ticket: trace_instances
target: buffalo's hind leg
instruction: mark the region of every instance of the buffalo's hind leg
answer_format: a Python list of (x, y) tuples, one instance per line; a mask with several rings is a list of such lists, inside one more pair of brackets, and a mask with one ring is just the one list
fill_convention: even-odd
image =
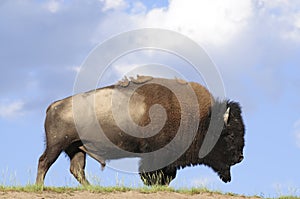
[(77, 146), (72, 145), (67, 149), (65, 151), (70, 159), (70, 171), (77, 180), (80, 183), (85, 186), (90, 184), (89, 183), (87, 179), (86, 180), (85, 172), (86, 154), (86, 153), (79, 149)]
[(43, 185), (44, 183), (44, 179), (47, 172), (51, 166), (56, 160), (60, 154), (62, 150), (58, 147), (47, 147), (43, 154), (41, 155), (39, 159), (37, 176), (36, 180), (36, 184), (39, 185)]

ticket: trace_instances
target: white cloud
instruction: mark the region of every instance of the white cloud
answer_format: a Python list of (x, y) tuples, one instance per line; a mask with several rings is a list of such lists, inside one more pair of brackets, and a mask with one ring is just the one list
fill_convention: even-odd
[(149, 11), (143, 20), (141, 20), (141, 25), (152, 27), (163, 27), (178, 31), (191, 37), (197, 41), (207, 43), (221, 44), (231, 41), (247, 24), (247, 20), (253, 15), (251, 0), (246, 0), (242, 1), (236, 0), (213, 0), (208, 2), (204, 0), (188, 0), (184, 1), (178, 0), (171, 0), (168, 9), (162, 8), (157, 8)]
[[(248, 101), (247, 107), (252, 106), (259, 103), (255, 97), (249, 95), (249, 91), (260, 92), (262, 96), (273, 101), (274, 96), (280, 98), (282, 88), (288, 80), (282, 71), (296, 59), (292, 55), (298, 54), (297, 49), (299, 45), (295, 42), (300, 42), (300, 11), (295, 8), (300, 6), (300, 1), (290, 0), (291, 1), (279, 0), (214, 0), (210, 1), (200, 0), (170, 0), (168, 6), (161, 8), (153, 8), (146, 11), (130, 11), (132, 8), (115, 12), (109, 12), (104, 20), (99, 24), (92, 40), (96, 42), (128, 30), (139, 28), (152, 27), (170, 29), (181, 33), (189, 37), (204, 47), (218, 67), (226, 85), (230, 89), (229, 97), (239, 98), (246, 96), (243, 101)], [(128, 6), (133, 6), (133, 4), (128, 4)]]
[[(107, 0), (99, 0), (104, 3), (103, 10), (118, 9), (121, 11), (109, 15), (107, 19), (100, 25), (99, 32), (108, 29), (110, 34), (114, 34), (134, 28), (150, 27), (165, 28), (180, 32), (190, 37), (201, 44), (212, 44), (217, 46), (234, 43), (242, 34), (245, 39), (248, 36), (252, 38), (260, 38), (265, 36), (266, 32), (260, 31), (267, 31), (268, 38), (275, 38), (278, 34), (281, 39), (286, 39), (294, 41), (300, 41), (300, 11), (295, 8), (300, 6), (300, 2), (292, 0), (288, 1), (277, 0), (273, 1), (269, 0), (246, 0), (242, 1), (238, 0), (213, 0), (209, 1), (201, 0), (170, 0), (168, 7), (158, 8), (154, 8), (147, 11), (145, 7), (141, 2), (137, 1), (131, 4), (127, 4), (122, 0), (113, 1)], [(131, 6), (129, 12), (119, 9)], [(115, 24), (121, 24), (116, 27)]]
[(2, 101), (0, 101), (0, 117), (5, 118), (11, 118), (19, 116), (23, 114), (23, 108), (25, 103), (21, 101), (9, 102), (6, 100)]
[(139, 2), (134, 2), (132, 5), (132, 7), (130, 11), (131, 14), (139, 14), (143, 13), (143, 14), (145, 13), (147, 9), (145, 5), (143, 3)]
[(300, 12), (299, 14), (292, 16), (286, 20), (286, 22), (290, 21), (290, 22), (292, 21), (293, 22), (289, 25), (292, 27), (286, 31), (282, 33), (282, 37), (285, 39), (291, 40), (293, 41), (300, 42)]
[(103, 3), (104, 3), (102, 10), (103, 11), (114, 10), (123, 9), (127, 7), (127, 3), (123, 0), (98, 0)]
[[(107, 30), (109, 36), (132, 29), (149, 27), (170, 29), (181, 33), (190, 37), (201, 44), (207, 44), (222, 45), (231, 41), (248, 26), (249, 21), (254, 15), (252, 0), (246, 0), (242, 1), (236, 0), (213, 0), (208, 2), (204, 0), (188, 0), (184, 1), (178, 0), (170, 0), (168, 7), (157, 8), (149, 9), (147, 12), (144, 5), (138, 1), (132, 4), (126, 4), (132, 9), (128, 12), (119, 9), (119, 12), (110, 13), (107, 17), (107, 19), (102, 21), (98, 28), (98, 33), (95, 35), (103, 37), (103, 30)], [(106, 0), (99, 0), (106, 3), (102, 9), (107, 10), (111, 7), (113, 8), (114, 6)], [(117, 5), (124, 3), (116, 3), (115, 8), (121, 7)], [(119, 26), (114, 25), (119, 23)]]
[(296, 9), (300, 6), (300, 2), (295, 0), (288, 0), (290, 1), (282, 0), (259, 0), (261, 6), (260, 7), (260, 14), (264, 15), (264, 17), (268, 18), (269, 22), (270, 22), (275, 26), (279, 32), (280, 30), (280, 36), (284, 39), (290, 40), (293, 41), (300, 42), (300, 13), (299, 9)]
[(60, 1), (56, 0), (52, 0), (46, 3), (46, 9), (52, 13), (56, 13), (60, 8), (61, 4)]

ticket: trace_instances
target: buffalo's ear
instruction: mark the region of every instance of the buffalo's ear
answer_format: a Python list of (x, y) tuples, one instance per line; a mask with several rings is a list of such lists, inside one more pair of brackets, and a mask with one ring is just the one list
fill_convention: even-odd
[(224, 123), (227, 127), (229, 118), (230, 112), (230, 107), (228, 107), (223, 116), (224, 120)]

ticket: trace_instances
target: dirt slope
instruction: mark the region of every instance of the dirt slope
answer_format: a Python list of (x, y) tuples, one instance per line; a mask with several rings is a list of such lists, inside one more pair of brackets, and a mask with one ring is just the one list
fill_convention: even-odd
[(87, 191), (76, 191), (70, 192), (58, 193), (47, 191), (42, 192), (38, 193), (33, 193), (14, 191), (8, 191), (2, 192), (0, 190), (0, 199), (4, 198), (11, 199), (9, 198), (28, 199), (46, 199), (50, 198), (65, 199), (105, 199), (145, 199), (143, 198), (150, 199), (168, 199), (172, 198), (177, 199), (200, 199), (198, 198), (205, 199), (259, 199), (256, 197), (234, 196), (226, 195), (222, 195), (215, 193), (207, 193), (195, 194), (193, 195), (180, 193), (168, 192), (145, 193), (141, 193), (136, 191), (118, 192), (108, 193), (94, 193)]

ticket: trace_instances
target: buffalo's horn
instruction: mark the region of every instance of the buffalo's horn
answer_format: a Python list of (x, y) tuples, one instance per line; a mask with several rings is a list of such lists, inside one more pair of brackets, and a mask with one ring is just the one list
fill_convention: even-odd
[(229, 124), (228, 123), (229, 115), (230, 111), (230, 107), (229, 106), (223, 116), (225, 125)]

